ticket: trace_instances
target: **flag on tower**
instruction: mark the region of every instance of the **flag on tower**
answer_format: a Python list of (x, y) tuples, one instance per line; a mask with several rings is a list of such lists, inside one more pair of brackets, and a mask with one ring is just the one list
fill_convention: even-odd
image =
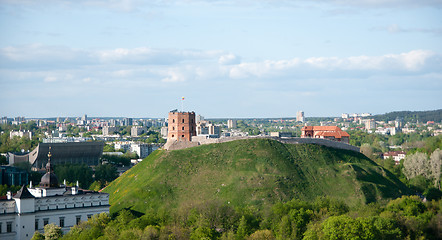
[(182, 101), (183, 100), (186, 98), (182, 97)]

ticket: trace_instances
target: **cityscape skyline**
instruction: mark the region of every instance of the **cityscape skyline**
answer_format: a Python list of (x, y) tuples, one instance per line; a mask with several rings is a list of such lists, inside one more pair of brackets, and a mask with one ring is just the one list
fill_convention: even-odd
[(187, 111), (191, 110), (208, 118), (267, 118), (296, 117), (297, 111), (304, 111), (306, 117), (337, 117), (344, 113), (364, 112), (380, 114), (396, 111), (420, 111), (442, 109), (442, 3), (435, 1), (388, 0), (372, 1), (256, 1), (206, 1), (202, 0), (145, 2), (126, 0), (104, 1), (100, 0), (75, 2), (46, 0), (37, 2), (2, 0), (0, 8), (0, 27), (3, 32), (0, 42), (0, 115), (9, 117), (22, 116), (33, 118), (80, 116), (86, 113), (91, 116), (116, 117), (167, 117), (168, 110), (177, 109)]

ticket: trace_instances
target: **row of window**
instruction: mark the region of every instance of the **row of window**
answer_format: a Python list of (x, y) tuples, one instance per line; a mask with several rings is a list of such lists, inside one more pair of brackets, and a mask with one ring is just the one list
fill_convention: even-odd
[[(185, 119), (182, 119), (182, 123), (185, 123)], [(172, 119), (172, 122), (175, 123), (175, 119)], [(191, 123), (195, 122), (193, 121), (195, 120), (191, 119)]]
[[(175, 130), (175, 127), (172, 127), (172, 130)], [(185, 127), (182, 127), (182, 130), (185, 130)], [(191, 127), (191, 131), (193, 131), (193, 127)]]
[[(59, 217), (59, 227), (65, 227), (65, 217)], [(76, 218), (76, 225), (78, 225), (81, 221), (81, 215), (77, 215)], [(48, 224), (49, 224), (49, 218), (44, 218), (43, 221), (43, 227)], [(39, 219), (36, 219), (35, 222), (35, 230), (38, 230), (39, 228)], [(86, 216), (89, 219), (93, 216), (90, 214)]]

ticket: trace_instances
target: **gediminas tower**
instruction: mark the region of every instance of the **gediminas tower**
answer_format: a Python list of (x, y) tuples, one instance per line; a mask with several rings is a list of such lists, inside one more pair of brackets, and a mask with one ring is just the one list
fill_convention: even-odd
[(174, 140), (179, 141), (186, 141), (190, 142), (192, 137), (192, 136), (196, 136), (196, 131), (195, 112), (186, 112), (170, 111), (168, 119), (168, 141)]

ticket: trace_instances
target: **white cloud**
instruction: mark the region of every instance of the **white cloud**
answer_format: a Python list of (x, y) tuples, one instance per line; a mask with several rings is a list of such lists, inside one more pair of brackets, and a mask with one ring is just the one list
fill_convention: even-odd
[(227, 54), (219, 57), (219, 61), (218, 59), (219, 64), (224, 65), (231, 65), (240, 63), (240, 58), (237, 56), (233, 54)]
[(314, 57), (301, 60), (296, 58), (291, 60), (266, 61), (251, 63), (243, 63), (233, 66), (230, 70), (230, 77), (235, 78), (246, 78), (251, 76), (258, 77), (265, 77), (287, 75), (291, 74), (296, 75), (301, 74), (314, 76), (321, 75), (325, 72), (335, 72), (334, 75), (340, 75), (345, 76), (347, 72), (357, 73), (359, 71), (365, 75), (369, 70), (372, 75), (383, 74), (389, 72), (397, 72), (406, 73), (415, 72), (432, 67), (433, 64), (440, 65), (440, 56), (430, 51), (420, 50), (415, 50), (406, 53), (396, 54), (388, 54), (381, 56), (359, 56), (343, 58), (333, 57)]
[(44, 78), (44, 82), (56, 82), (57, 80), (57, 78), (53, 76), (48, 76)]

